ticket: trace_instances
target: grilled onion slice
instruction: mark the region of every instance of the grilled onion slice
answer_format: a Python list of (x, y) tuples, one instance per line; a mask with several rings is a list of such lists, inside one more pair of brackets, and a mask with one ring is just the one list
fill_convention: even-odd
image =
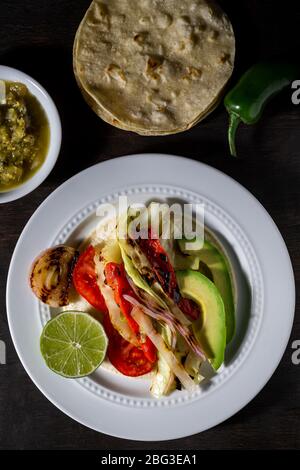
[(72, 272), (79, 254), (76, 250), (70, 247), (62, 245), (59, 245), (42, 252), (34, 262), (31, 268), (30, 275), (30, 285), (32, 290), (38, 299), (49, 306), (57, 308), (68, 305), (69, 301), (69, 292), (72, 280)]

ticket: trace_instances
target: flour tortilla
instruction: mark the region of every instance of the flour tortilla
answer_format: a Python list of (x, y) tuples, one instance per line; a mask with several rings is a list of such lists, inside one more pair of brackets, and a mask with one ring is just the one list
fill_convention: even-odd
[(235, 54), (235, 39), (231, 24), (228, 18), (212, 0), (129, 0), (94, 0), (88, 10), (77, 32), (74, 44), (74, 70), (76, 78), (85, 98), (94, 111), (104, 120), (117, 127), (144, 135), (165, 135), (187, 130), (209, 114), (219, 102), (223, 90), (232, 73)]

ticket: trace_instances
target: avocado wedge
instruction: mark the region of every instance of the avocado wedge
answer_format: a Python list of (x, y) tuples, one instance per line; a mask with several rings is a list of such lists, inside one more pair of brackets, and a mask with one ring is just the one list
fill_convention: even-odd
[(200, 262), (204, 263), (209, 269), (211, 273), (213, 281), (220, 293), (224, 302), (226, 317), (226, 322), (227, 336), (226, 341), (228, 345), (233, 338), (235, 331), (235, 311), (233, 291), (232, 283), (227, 263), (224, 257), (214, 245), (207, 241), (200, 245), (197, 239), (193, 241), (189, 241), (189, 251), (187, 248), (187, 241), (183, 239), (178, 241), (180, 250), (186, 255), (199, 256)]
[(219, 291), (213, 282), (212, 282), (205, 276), (198, 272), (190, 270), (178, 271), (176, 274), (178, 283), (182, 296), (192, 299), (200, 306), (202, 314), (198, 320), (192, 324), (193, 330), (195, 335), (208, 357), (214, 369), (217, 371), (224, 361), (224, 356), (226, 345), (226, 333), (225, 310), (223, 301)]

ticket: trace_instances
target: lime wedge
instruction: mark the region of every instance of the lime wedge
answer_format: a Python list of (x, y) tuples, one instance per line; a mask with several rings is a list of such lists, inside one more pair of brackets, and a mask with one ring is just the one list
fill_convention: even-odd
[(105, 358), (107, 348), (108, 340), (104, 330), (101, 324), (88, 314), (80, 312), (63, 312), (48, 322), (45, 326), (42, 333), (40, 341), (40, 346), (42, 355), (47, 365), (52, 371), (67, 378), (77, 378), (86, 376), (92, 373), (98, 368)]

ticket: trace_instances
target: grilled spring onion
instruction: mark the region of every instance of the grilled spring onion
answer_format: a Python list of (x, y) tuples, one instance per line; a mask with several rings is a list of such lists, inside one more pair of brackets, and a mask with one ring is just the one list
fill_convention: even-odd
[(169, 395), (173, 391), (176, 389), (176, 383), (174, 374), (160, 353), (158, 355), (157, 370), (152, 380), (150, 391), (152, 395), (156, 398), (160, 398), (165, 395)]
[(164, 340), (161, 335), (157, 333), (153, 326), (151, 319), (146, 315), (143, 312), (139, 307), (134, 307), (131, 313), (133, 317), (139, 325), (142, 332), (149, 337), (152, 342), (156, 347), (159, 353), (163, 358), (171, 370), (181, 382), (185, 389), (192, 392), (197, 388), (194, 382), (185, 370), (183, 366), (179, 362), (174, 354), (167, 346)]
[(78, 257), (78, 252), (69, 246), (60, 245), (42, 252), (34, 262), (31, 268), (30, 275), (30, 285), (32, 290), (38, 299), (49, 306), (56, 308), (68, 305), (69, 301), (69, 291), (71, 286), (73, 269)]
[(136, 287), (131, 279), (128, 279), (131, 286), (134, 292), (140, 301), (140, 302), (130, 296), (126, 295), (124, 296), (132, 305), (139, 306), (143, 309), (145, 313), (151, 317), (156, 319), (160, 321), (164, 321), (169, 327), (172, 333), (177, 330), (180, 335), (184, 338), (187, 344), (194, 353), (203, 360), (206, 360), (206, 355), (201, 346), (188, 326), (182, 324), (174, 314), (174, 313), (169, 310), (168, 307), (164, 309), (159, 306), (152, 298), (148, 293)]

